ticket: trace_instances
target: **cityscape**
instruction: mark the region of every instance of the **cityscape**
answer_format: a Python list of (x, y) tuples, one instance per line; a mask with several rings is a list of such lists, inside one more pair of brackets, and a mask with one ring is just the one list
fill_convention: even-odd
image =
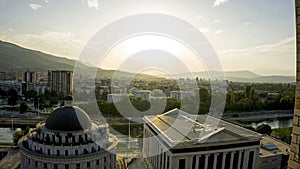
[(83, 0), (54, 2), (50, 0), (23, 2), (0, 0), (0, 81), (0, 169), (300, 169), (300, 109), (299, 86), (300, 64), (299, 42), (300, 26), (300, 0), (262, 2), (258, 0), (238, 2), (230, 0), (192, 1), (169, 0), (163, 1), (129, 1)]

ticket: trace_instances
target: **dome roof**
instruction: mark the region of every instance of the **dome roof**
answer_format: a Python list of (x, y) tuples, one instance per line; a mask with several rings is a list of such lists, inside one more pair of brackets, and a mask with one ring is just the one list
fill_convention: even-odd
[(73, 101), (74, 100), (72, 95), (68, 95), (64, 97), (64, 100), (68, 100)]
[(51, 115), (47, 118), (46, 122), (45, 127), (52, 130), (65, 131), (72, 131), (85, 130), (89, 128), (90, 128), (91, 124), (90, 118), (89, 117), (85, 111), (77, 107), (73, 106), (66, 106), (57, 109), (53, 111)]

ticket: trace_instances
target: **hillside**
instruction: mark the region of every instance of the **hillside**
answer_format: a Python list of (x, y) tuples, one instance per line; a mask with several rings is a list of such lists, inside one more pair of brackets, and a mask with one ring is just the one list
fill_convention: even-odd
[[(228, 80), (230, 81), (239, 82), (245, 82), (264, 83), (292, 83), (296, 81), (295, 77), (293, 76), (261, 76), (254, 73), (250, 71), (245, 70), (243, 71), (227, 71), (223, 72), (217, 71), (211, 71), (210, 73), (211, 77), (209, 76), (207, 72), (193, 72), (193, 76), (195, 77), (204, 78), (209, 79), (207, 78), (219, 79), (223, 77)], [(179, 73), (181, 74), (176, 74), (175, 77), (180, 78), (194, 78), (188, 73)]]
[[(77, 60), (73, 60), (48, 54), (42, 53), (42, 52), (24, 48), (14, 44), (6, 42), (0, 41), (0, 71), (7, 70), (20, 71), (24, 71), (28, 69), (37, 71), (42, 72), (46, 72), (49, 70), (54, 70), (58, 69), (63, 70), (74, 70), (74, 66)], [(97, 71), (97, 78), (108, 78), (112, 77), (116, 70), (106, 70), (98, 68)], [(77, 63), (80, 68), (79, 70), (82, 75), (87, 75), (88, 70), (95, 69), (94, 67), (91, 67), (81, 63)], [(143, 79), (156, 79), (158, 77), (144, 74), (140, 74), (135, 77)], [(131, 73), (119, 71), (119, 75), (122, 77), (127, 77), (132, 75)]]
[[(73, 60), (48, 54), (42, 53), (42, 52), (24, 48), (14, 44), (6, 42), (0, 41), (0, 71), (5, 70), (24, 71), (28, 69), (42, 72), (46, 72), (49, 70), (54, 70), (58, 69), (65, 70), (74, 70), (74, 66), (77, 60)], [(246, 71), (228, 71), (224, 72), (226, 79), (230, 81), (243, 82), (251, 82), (262, 83), (266, 82), (271, 83), (291, 83), (295, 82), (295, 76), (260, 76), (250, 71), (244, 70)], [(97, 69), (97, 78), (111, 78), (114, 74), (116, 70), (106, 70), (98, 68)], [(79, 68), (79, 70), (82, 75), (87, 75), (89, 70), (97, 68), (92, 67), (86, 65), (81, 63), (77, 63)], [(159, 77), (151, 75), (145, 74), (139, 74), (135, 77), (140, 79), (155, 80), (159, 79)], [(193, 72), (194, 77), (209, 78), (207, 72)], [(223, 72), (215, 71), (210, 71), (211, 75), (215, 78), (219, 78), (223, 76)], [(125, 79), (133, 74), (128, 72), (123, 71), (119, 71), (118, 75)], [(189, 73), (181, 73), (173, 76), (179, 78), (192, 78)]]

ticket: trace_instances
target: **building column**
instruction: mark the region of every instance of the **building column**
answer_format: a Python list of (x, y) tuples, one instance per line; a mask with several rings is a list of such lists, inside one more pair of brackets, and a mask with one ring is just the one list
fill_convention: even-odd
[(254, 150), (254, 155), (252, 163), (253, 165), (252, 164), (252, 169), (254, 169), (258, 168), (258, 164), (259, 152), (259, 148), (256, 148), (255, 152)]
[(199, 167), (199, 161), (201, 157), (201, 154), (200, 156), (196, 156), (196, 158), (195, 169), (198, 169)]
[(244, 154), (243, 165), (244, 166), (246, 166), (242, 168), (248, 167), (249, 157), (249, 150), (245, 150)]
[(241, 161), (242, 151), (238, 151), (239, 154), (238, 159), (238, 163), (237, 167), (240, 168), (241, 164)]
[(208, 154), (209, 155), (205, 155), (205, 164), (204, 169), (207, 169), (208, 167), (208, 159), (210, 155)]
[(226, 155), (228, 153), (224, 152), (223, 154), (222, 163), (222, 169), (226, 168), (225, 167)]
[(218, 156), (220, 154), (216, 153), (215, 153), (214, 156), (213, 169), (216, 169), (217, 166)]
[(230, 154), (230, 169), (233, 169), (233, 165), (234, 155), (236, 152), (230, 152), (231, 156)]

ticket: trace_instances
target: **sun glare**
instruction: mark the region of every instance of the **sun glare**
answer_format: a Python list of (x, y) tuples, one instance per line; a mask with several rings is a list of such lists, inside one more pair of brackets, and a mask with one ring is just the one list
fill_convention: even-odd
[[(98, 66), (105, 69), (117, 69), (126, 59), (135, 54), (142, 51), (149, 50), (159, 50), (167, 52), (183, 62), (186, 66), (192, 70), (197, 70), (202, 71), (203, 67), (201, 62), (193, 52), (187, 47), (183, 44), (176, 40), (169, 37), (164, 36), (160, 35), (138, 35), (140, 36), (135, 36), (122, 41), (114, 46), (109, 52)], [(154, 59), (159, 59), (158, 57)]]

